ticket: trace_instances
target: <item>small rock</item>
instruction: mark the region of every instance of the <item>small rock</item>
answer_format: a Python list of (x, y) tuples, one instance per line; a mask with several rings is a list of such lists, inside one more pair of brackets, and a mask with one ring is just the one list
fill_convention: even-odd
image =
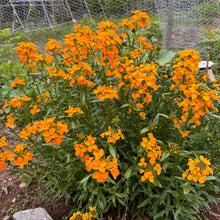
[(18, 186), (21, 188), (25, 188), (27, 186), (25, 182), (23, 182)]
[(14, 199), (10, 202), (15, 203), (16, 199), (15, 197)]
[(10, 216), (6, 216), (2, 219), (5, 220), (10, 220), (12, 218)]
[(25, 220), (29, 219), (34, 220), (52, 220), (52, 219), (45, 209), (40, 207), (39, 208), (33, 209), (31, 209), (23, 211), (16, 212), (13, 216), (13, 220)]

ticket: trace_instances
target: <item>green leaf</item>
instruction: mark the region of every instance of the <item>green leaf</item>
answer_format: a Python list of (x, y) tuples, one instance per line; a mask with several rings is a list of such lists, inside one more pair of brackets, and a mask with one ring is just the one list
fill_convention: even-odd
[(170, 119), (168, 115), (163, 114), (159, 113), (160, 115), (161, 116), (165, 118)]
[(153, 121), (153, 124), (158, 124), (160, 115), (160, 113), (158, 113), (155, 117)]
[(164, 117), (168, 119), (170, 119), (169, 116), (168, 116), (164, 114), (158, 113), (155, 117), (153, 121), (154, 124), (158, 124), (159, 122), (159, 120), (160, 116)]
[(74, 121), (72, 121), (71, 124), (72, 129), (74, 130), (76, 127), (76, 125)]
[(114, 147), (110, 144), (109, 145), (109, 149), (108, 147), (110, 154), (114, 157), (116, 157), (116, 153)]
[(175, 220), (180, 213), (181, 213), (181, 208), (182, 210), (181, 205), (180, 208), (179, 206), (175, 212), (174, 216)]
[(126, 178), (124, 179), (129, 179), (129, 177), (130, 177), (133, 170), (133, 167), (130, 167), (126, 172), (124, 176)]
[(145, 207), (145, 206), (149, 205), (150, 201), (151, 201), (151, 197), (149, 197), (143, 201), (137, 208)]
[(187, 184), (183, 186), (183, 190), (184, 194), (188, 194), (190, 192), (191, 188), (190, 184)]
[(117, 198), (118, 202), (123, 205), (126, 206), (125, 202), (121, 199), (118, 197)]
[(116, 206), (116, 201), (115, 196), (112, 196), (112, 202), (114, 206), (115, 208)]
[(129, 105), (129, 104), (125, 104), (120, 107), (123, 108), (130, 106)]
[(206, 180), (208, 181), (209, 180), (214, 180), (218, 179), (214, 176), (206, 176)]
[(151, 129), (148, 127), (146, 127), (142, 129), (140, 133), (141, 135), (149, 131)]
[(160, 56), (156, 59), (156, 63), (157, 62), (161, 65), (165, 65), (167, 63), (172, 61), (172, 60), (175, 56), (176, 55), (173, 51), (165, 49), (162, 49), (160, 53)]
[(10, 107), (6, 107), (4, 110), (4, 111), (7, 115), (10, 111)]
[(164, 163), (164, 165), (162, 167), (163, 171), (166, 172), (166, 170), (169, 166), (170, 163), (166, 163), (168, 162)]
[(67, 153), (66, 157), (67, 156), (66, 162), (69, 163), (70, 159), (70, 155), (71, 157), (70, 153)]
[(169, 158), (170, 152), (171, 151), (165, 151), (165, 153), (164, 151), (160, 160), (161, 161), (165, 160), (168, 156)]
[(194, 134), (189, 135), (188, 137), (192, 139), (200, 140), (201, 139), (205, 139), (210, 136), (210, 133), (207, 131), (202, 131), (202, 132)]
[(154, 184), (155, 185), (158, 187), (163, 188), (163, 187), (157, 179), (155, 179)]
[(88, 182), (89, 178), (93, 175), (91, 174), (89, 175), (84, 178), (78, 183), (83, 184), (87, 182)]

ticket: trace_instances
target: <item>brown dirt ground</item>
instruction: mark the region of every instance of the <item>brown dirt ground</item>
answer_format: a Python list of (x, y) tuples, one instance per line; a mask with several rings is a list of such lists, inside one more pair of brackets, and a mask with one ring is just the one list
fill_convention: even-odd
[[(13, 214), (18, 211), (41, 207), (46, 209), (50, 216), (55, 220), (64, 220), (69, 218), (71, 209), (69, 207), (73, 204), (69, 203), (66, 207), (65, 203), (65, 199), (63, 198), (55, 202), (51, 202), (49, 198), (44, 201), (42, 197), (37, 190), (38, 186), (36, 181), (32, 182), (29, 186), (29, 188), (25, 187), (25, 183), (23, 182), (22, 178), (14, 174), (9, 176), (10, 168), (6, 168), (5, 170), (0, 171), (0, 220), (5, 220), (5, 217), (12, 217)], [(206, 209), (201, 211), (201, 216), (205, 215), (204, 216), (210, 220), (220, 220), (220, 193), (217, 194), (218, 201), (218, 205), (212, 204), (210, 205), (211, 209)], [(13, 148), (19, 140), (10, 135), (7, 131), (7, 127), (3, 129), (0, 129), (0, 138), (5, 134), (9, 143), (14, 143), (10, 146)], [(149, 218), (143, 217), (142, 220), (149, 220)], [(134, 219), (128, 216), (128, 220)], [(104, 219), (108, 219), (107, 217)], [(6, 219), (9, 220), (10, 218)]]

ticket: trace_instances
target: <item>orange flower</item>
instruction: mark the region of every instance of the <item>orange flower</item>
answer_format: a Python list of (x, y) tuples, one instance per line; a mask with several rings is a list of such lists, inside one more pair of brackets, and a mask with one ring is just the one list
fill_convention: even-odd
[(146, 114), (144, 112), (140, 112), (139, 114), (143, 119), (144, 121), (146, 118)]
[(131, 51), (130, 54), (133, 59), (135, 59), (142, 53), (140, 51), (136, 50), (135, 51)]
[(19, 153), (24, 151), (24, 144), (17, 144), (14, 150), (14, 152), (19, 152)]
[(30, 98), (26, 96), (21, 96), (23, 97), (17, 97), (12, 99), (8, 102), (6, 102), (3, 108), (4, 108), (9, 105), (10, 106), (12, 106), (14, 108), (19, 108), (26, 104), (26, 102), (30, 101), (31, 100)]
[(68, 113), (69, 117), (72, 117), (73, 114), (77, 115), (81, 114), (85, 114), (84, 113), (80, 108), (81, 107), (77, 107), (73, 108), (73, 107), (69, 105), (69, 109), (64, 112), (67, 113)]
[(120, 129), (117, 129), (117, 133), (115, 133), (115, 132), (111, 130), (111, 125), (110, 127), (109, 125), (108, 130), (109, 131), (101, 133), (100, 135), (103, 139), (105, 136), (109, 136), (108, 141), (110, 143), (117, 143), (115, 142), (121, 138), (122, 139), (124, 139), (124, 136), (122, 134)]
[(7, 146), (8, 144), (6, 141), (6, 136), (3, 136), (0, 140), (0, 148), (4, 146)]
[(141, 181), (144, 181), (148, 179), (149, 181), (153, 183), (154, 182), (154, 178), (153, 173), (152, 171), (148, 171), (144, 172), (141, 178)]
[(95, 172), (92, 176), (93, 178), (97, 180), (97, 182), (105, 182), (109, 175), (109, 173), (107, 172), (100, 172), (99, 171)]
[(17, 118), (15, 116), (14, 118), (12, 113), (11, 115), (7, 116), (7, 120), (6, 127), (13, 127), (14, 122)]
[(4, 152), (4, 156), (5, 155), (7, 160), (12, 161), (14, 160), (14, 153), (12, 153), (8, 150), (5, 150)]
[(206, 176), (210, 175), (208, 174), (213, 174), (213, 169), (208, 166), (211, 165), (210, 161), (206, 158), (204, 156), (200, 155), (200, 160), (198, 159), (194, 159), (194, 160), (190, 158), (188, 161), (189, 170), (188, 168), (182, 175), (183, 178), (186, 178), (186, 176), (188, 180), (191, 181), (202, 183), (204, 183), (206, 180)]
[(17, 85), (25, 85), (25, 79), (15, 78), (15, 80), (11, 83), (10, 87), (17, 87)]
[(54, 39), (49, 38), (49, 40), (47, 44), (46, 45), (45, 50), (50, 51), (48, 52), (53, 53), (55, 50), (56, 53), (60, 52), (61, 49), (62, 51), (62, 45), (59, 43)]
[(112, 89), (113, 86), (109, 86), (103, 85), (105, 86), (99, 86), (93, 91), (95, 94), (99, 94), (98, 97), (99, 100), (103, 101), (105, 99), (111, 99), (115, 98), (118, 99), (118, 93), (117, 89)]
[(26, 166), (31, 159), (32, 161), (33, 155), (33, 153), (26, 151), (23, 155), (18, 157), (18, 158), (14, 160), (15, 165), (19, 166), (22, 170), (23, 169), (25, 164)]
[(32, 109), (30, 111), (31, 114), (34, 114), (40, 112), (40, 110), (37, 105), (34, 105)]
[(42, 93), (42, 95), (47, 97), (50, 96), (50, 93), (46, 92), (44, 93)]
[(141, 178), (142, 181), (144, 181), (148, 179), (150, 182), (154, 182), (154, 177), (153, 172), (156, 171), (156, 174), (160, 176), (161, 172), (162, 169), (160, 164), (156, 163), (156, 160), (158, 160), (161, 158), (162, 154), (161, 147), (157, 145), (157, 139), (153, 137), (153, 135), (152, 133), (148, 133), (149, 140), (145, 137), (142, 138), (141, 146), (144, 148), (145, 148), (147, 156), (146, 159), (142, 157), (140, 160), (140, 163), (137, 164), (143, 168), (141, 170), (140, 168), (140, 173), (143, 174)]
[(4, 165), (6, 158), (5, 154), (0, 152), (0, 171), (6, 168), (5, 163)]

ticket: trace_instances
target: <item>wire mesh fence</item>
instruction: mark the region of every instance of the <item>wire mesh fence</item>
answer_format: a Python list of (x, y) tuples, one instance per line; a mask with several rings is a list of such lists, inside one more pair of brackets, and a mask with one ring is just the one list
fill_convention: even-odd
[(104, 20), (116, 18), (123, 16), (127, 16), (131, 14), (131, 10), (144, 9), (147, 11), (153, 10), (154, 2), (152, 1), (135, 0), (131, 1), (116, 0), (112, 1), (102, 0), (78, 0), (74, 1), (66, 0), (2, 0), (0, 7), (0, 28), (10, 28), (12, 31), (17, 33), (32, 41), (41, 41), (50, 37), (59, 38), (59, 36), (67, 33), (72, 30), (72, 26), (80, 21), (83, 17), (96, 20)]
[(174, 48), (178, 49), (191, 48), (198, 49), (204, 58), (207, 54), (211, 54), (211, 59), (217, 59), (220, 51), (219, 43), (220, 37), (219, 32), (214, 33), (220, 26), (220, 0), (195, 0), (191, 1), (187, 0), (155, 0), (155, 4), (160, 21), (161, 30), (163, 37), (163, 46), (169, 49)]
[(127, 0), (38, 0), (0, 0), (0, 31), (7, 29), (3, 34), (0, 32), (0, 45), (10, 42), (16, 42), (22, 40), (32, 41), (43, 47), (48, 38), (62, 39), (63, 36), (73, 31), (73, 26), (82, 21), (89, 23), (93, 25), (102, 20), (112, 19), (116, 20), (121, 18), (130, 16), (132, 10), (140, 10), (149, 13), (156, 13), (160, 21), (160, 27), (163, 38), (163, 46), (168, 49), (175, 48), (173, 49), (194, 48), (201, 51), (201, 55), (205, 57), (207, 53), (211, 54), (211, 59), (217, 59), (220, 52), (220, 1), (218, 0)]

